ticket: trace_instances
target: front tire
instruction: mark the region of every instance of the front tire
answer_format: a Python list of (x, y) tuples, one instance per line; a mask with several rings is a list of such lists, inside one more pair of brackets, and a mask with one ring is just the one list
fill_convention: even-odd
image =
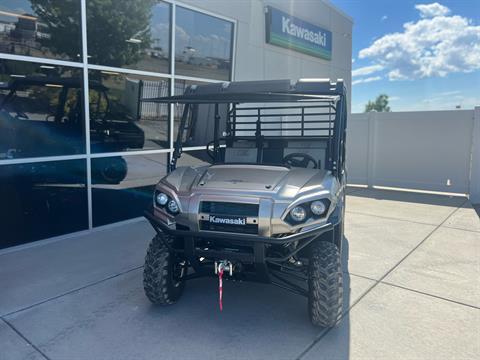
[(325, 327), (333, 327), (339, 319), (342, 311), (343, 301), (343, 285), (341, 259), (341, 255), (337, 246), (333, 243), (325, 241), (318, 241), (312, 245), (309, 263), (308, 287), (309, 287), (308, 307), (310, 319), (313, 325)]
[(182, 296), (185, 285), (185, 280), (181, 280), (182, 276), (186, 274), (187, 268), (185, 263), (180, 263), (174, 254), (170, 253), (164, 242), (173, 243), (173, 237), (163, 234), (159, 234), (151, 240), (145, 259), (143, 278), (144, 291), (147, 297), (152, 303), (162, 305), (169, 305), (174, 303)]

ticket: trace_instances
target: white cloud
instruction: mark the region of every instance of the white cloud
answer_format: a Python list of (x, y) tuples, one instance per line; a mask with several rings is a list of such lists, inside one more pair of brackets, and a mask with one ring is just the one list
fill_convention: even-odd
[(400, 71), (400, 69), (395, 69), (388, 72), (388, 77), (391, 81), (400, 80), (407, 80), (408, 78), (407, 76), (403, 75)]
[(415, 22), (408, 22), (404, 24), (404, 28), (402, 32), (386, 34), (372, 43), (369, 47), (359, 51), (359, 58), (364, 59), (368, 58), (388, 71), (388, 79), (395, 80), (416, 79), (437, 76), (443, 77), (451, 73), (462, 72), (466, 73), (480, 69), (480, 26), (474, 25), (471, 20), (461, 16), (443, 16), (448, 13), (449, 9), (439, 4), (433, 4), (416, 6), (423, 18)]
[(385, 21), (389, 18), (388, 17), (387, 15), (383, 15), (380, 20), (381, 20), (381, 22)]
[(463, 93), (459, 90), (455, 90), (453, 91), (449, 91), (443, 92), (436, 94), (439, 96), (448, 96), (457, 95)]
[(375, 81), (381, 80), (381, 77), (379, 76), (374, 76), (376, 77), (372, 77), (362, 78), (352, 81), (352, 86), (355, 85), (363, 83), (367, 83)]
[(378, 65), (372, 65), (359, 68), (352, 70), (352, 75), (353, 77), (358, 76), (362, 76), (371, 74), (382, 70), (384, 66), (376, 64)]
[(177, 39), (178, 39), (183, 42), (188, 43), (190, 40), (190, 36), (186, 30), (182, 27), (178, 25), (176, 25), (175, 35)]
[(420, 11), (420, 16), (423, 18), (429, 18), (439, 16), (444, 16), (450, 13), (450, 9), (447, 7), (435, 2), (436, 3), (426, 4), (419, 4), (415, 5), (415, 8)]
[(185, 56), (191, 56), (194, 52), (196, 57), (206, 56), (211, 56), (221, 58), (228, 58), (229, 54), (229, 47), (230, 41), (225, 37), (220, 36), (216, 34), (203, 35), (201, 34), (189, 34), (185, 29), (178, 25), (177, 24), (175, 33), (176, 39), (176, 49), (177, 53), (181, 53), (182, 50), (189, 47), (193, 50), (192, 53), (189, 53)]

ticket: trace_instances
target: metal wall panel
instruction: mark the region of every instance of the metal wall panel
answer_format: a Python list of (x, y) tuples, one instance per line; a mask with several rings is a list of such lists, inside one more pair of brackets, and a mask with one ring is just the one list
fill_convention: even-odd
[(451, 111), (430, 111), (352, 114), (349, 123), (347, 163), (350, 182), (376, 186), (396, 187), (432, 191), (463, 193), (469, 193), (474, 111), (470, 110), (453, 110)]

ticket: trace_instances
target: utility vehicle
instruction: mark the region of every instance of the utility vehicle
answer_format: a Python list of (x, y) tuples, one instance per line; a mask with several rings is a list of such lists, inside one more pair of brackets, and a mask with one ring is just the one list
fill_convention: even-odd
[[(275, 285), (308, 298), (308, 311), (312, 324), (327, 327), (335, 325), (341, 314), (343, 298), (341, 254), (344, 224), (346, 174), (345, 169), (345, 148), (347, 115), (345, 86), (342, 80), (304, 79), (295, 83), (285, 80), (235, 82), (190, 86), (183, 95), (156, 99), (157, 102), (175, 104), (183, 109), (169, 174), (160, 180), (155, 189), (152, 208), (144, 213), (157, 232), (147, 251), (144, 269), (144, 291), (152, 303), (164, 305), (175, 303), (183, 293), (186, 281), (205, 276), (219, 276), (220, 306), (222, 304), (222, 276), (239, 280), (251, 280)], [(211, 160), (211, 165), (176, 167), (184, 148), (203, 145)]]

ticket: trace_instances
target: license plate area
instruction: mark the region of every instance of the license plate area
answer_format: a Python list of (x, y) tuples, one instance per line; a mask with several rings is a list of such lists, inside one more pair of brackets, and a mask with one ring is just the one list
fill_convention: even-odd
[(206, 231), (229, 232), (235, 233), (258, 234), (258, 218), (242, 216), (231, 215), (215, 214), (199, 214), (199, 224), (200, 230)]
[(204, 231), (229, 232), (234, 233), (255, 234), (259, 234), (259, 203), (253, 203), (218, 201), (213, 201), (209, 199), (200, 202), (199, 207), (200, 212), (198, 216), (198, 220), (199, 230)]

